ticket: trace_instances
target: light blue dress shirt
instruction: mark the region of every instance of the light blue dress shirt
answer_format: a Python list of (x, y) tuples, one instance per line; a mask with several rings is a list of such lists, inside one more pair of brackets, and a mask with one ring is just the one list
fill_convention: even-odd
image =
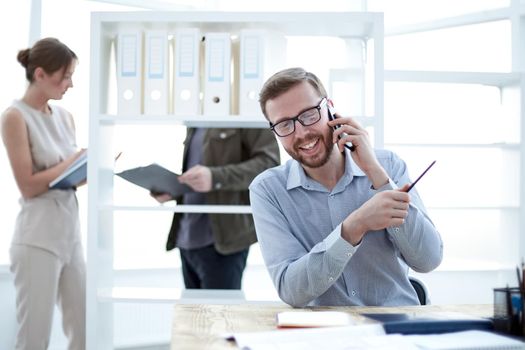
[[(359, 245), (355, 247), (341, 237), (341, 222), (350, 214), (379, 191), (393, 189), (391, 182), (376, 190), (372, 188), (370, 181), (345, 150), (345, 172), (332, 191), (307, 176), (302, 167), (297, 161), (291, 160), (280, 166), (267, 170), (256, 177), (250, 186), (250, 197), (256, 231), (265, 263), (280, 297), (285, 302), (295, 307), (323, 305), (349, 305), (386, 306), (419, 305), (418, 298), (408, 279), (408, 267), (418, 272), (429, 272), (441, 264), (443, 247), (440, 235), (429, 218), (422, 202), (414, 187), (410, 194), (411, 199), (408, 216), (402, 226), (367, 232)], [(401, 186), (410, 181), (406, 165), (398, 156), (388, 150), (376, 150), (377, 159), (393, 181)]]

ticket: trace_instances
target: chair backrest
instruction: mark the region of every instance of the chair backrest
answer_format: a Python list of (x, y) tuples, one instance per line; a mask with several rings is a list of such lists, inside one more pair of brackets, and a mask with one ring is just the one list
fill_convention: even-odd
[(422, 281), (415, 277), (409, 275), (409, 279), (412, 286), (416, 292), (421, 305), (429, 305), (430, 303), (429, 293), (427, 288), (423, 281)]

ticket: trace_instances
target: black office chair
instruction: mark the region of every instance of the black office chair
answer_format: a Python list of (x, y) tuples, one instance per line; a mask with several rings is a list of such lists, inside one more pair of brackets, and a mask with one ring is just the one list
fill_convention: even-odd
[(428, 290), (426, 286), (422, 281), (415, 277), (409, 275), (409, 279), (412, 286), (416, 292), (421, 305), (428, 305), (430, 304), (430, 300)]

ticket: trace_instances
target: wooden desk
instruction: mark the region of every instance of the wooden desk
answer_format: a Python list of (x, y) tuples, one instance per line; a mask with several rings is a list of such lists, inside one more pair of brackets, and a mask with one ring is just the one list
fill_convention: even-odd
[[(174, 311), (171, 346), (171, 350), (233, 349), (237, 347), (233, 344), (226, 341), (221, 336), (226, 333), (276, 330), (275, 321), (277, 312), (293, 309), (285, 304), (273, 304), (236, 304), (220, 305), (198, 304), (180, 304), (175, 306)], [(434, 312), (458, 312), (474, 316), (489, 317), (493, 315), (493, 304), (485, 305), (452, 305), (448, 306), (440, 305), (418, 306), (388, 308), (380, 307), (335, 307), (315, 308), (315, 310), (335, 310), (343, 311), (353, 314), (378, 312), (383, 313), (397, 313), (402, 312), (407, 313), (422, 314)], [(370, 322), (363, 317), (363, 323)]]

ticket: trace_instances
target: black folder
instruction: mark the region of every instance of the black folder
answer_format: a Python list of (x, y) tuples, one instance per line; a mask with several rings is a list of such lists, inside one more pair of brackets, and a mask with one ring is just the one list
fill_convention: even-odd
[(381, 322), (386, 333), (389, 334), (395, 333), (402, 334), (431, 334), (446, 333), (470, 330), (493, 330), (493, 321), (487, 318), (475, 317), (467, 315), (447, 313), (443, 314), (437, 312), (434, 314), (414, 315), (403, 313), (365, 313), (361, 315)]
[(149, 190), (150, 192), (157, 193), (166, 193), (174, 197), (193, 191), (189, 186), (180, 183), (178, 180), (179, 175), (170, 171), (167, 169), (157, 164), (152, 164), (142, 167), (132, 168), (116, 174), (118, 176), (139, 186)]

